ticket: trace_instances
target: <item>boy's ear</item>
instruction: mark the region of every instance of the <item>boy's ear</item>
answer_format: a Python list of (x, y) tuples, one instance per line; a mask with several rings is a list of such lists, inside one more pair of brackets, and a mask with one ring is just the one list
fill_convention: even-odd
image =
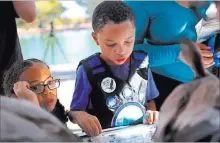
[(99, 45), (98, 38), (96, 34), (97, 33), (92, 32), (92, 36), (97, 45)]

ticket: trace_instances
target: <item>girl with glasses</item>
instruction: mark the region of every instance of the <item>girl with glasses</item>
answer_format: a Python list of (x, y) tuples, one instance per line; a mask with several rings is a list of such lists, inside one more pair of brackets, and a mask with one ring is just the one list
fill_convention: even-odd
[(60, 85), (60, 80), (58, 79), (54, 79), (51, 74), (49, 67), (46, 63), (37, 59), (27, 59), (27, 60), (15, 62), (10, 68), (9, 70), (5, 72), (3, 84), (4, 91), (6, 96), (19, 98), (22, 99), (27, 100), (45, 109), (50, 112), (58, 118), (61, 122), (65, 123), (68, 121), (67, 114), (65, 111), (63, 104), (62, 106), (61, 104), (57, 98), (57, 89)]

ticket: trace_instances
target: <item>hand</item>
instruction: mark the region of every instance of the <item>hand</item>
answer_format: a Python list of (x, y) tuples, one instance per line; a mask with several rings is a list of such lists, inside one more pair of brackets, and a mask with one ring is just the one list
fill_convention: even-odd
[(37, 100), (37, 95), (32, 91), (30, 90), (30, 86), (28, 82), (24, 81), (20, 81), (16, 83), (15, 82), (13, 89), (17, 97), (20, 98), (31, 101), (32, 102), (38, 105), (39, 105), (38, 98)]
[(22, 20), (23, 19), (25, 22), (29, 23), (34, 22), (34, 21), (36, 18), (37, 17), (37, 13), (35, 3), (34, 1), (13, 1), (14, 8), (16, 12)]
[(157, 119), (158, 121), (159, 112), (157, 111), (147, 110), (147, 113), (145, 113), (149, 115), (145, 118), (144, 124), (145, 123), (152, 124), (156, 123)]
[(72, 114), (72, 117), (75, 122), (76, 123), (80, 126), (85, 133), (90, 136), (96, 136), (102, 133), (102, 128), (99, 121), (96, 117), (89, 114), (83, 111), (71, 111), (73, 112), (69, 114)]
[(194, 44), (200, 49), (201, 56), (202, 55), (204, 67), (207, 68), (212, 67), (210, 66), (214, 65), (213, 58), (213, 53), (209, 50), (211, 50), (211, 48), (203, 44), (197, 43)]

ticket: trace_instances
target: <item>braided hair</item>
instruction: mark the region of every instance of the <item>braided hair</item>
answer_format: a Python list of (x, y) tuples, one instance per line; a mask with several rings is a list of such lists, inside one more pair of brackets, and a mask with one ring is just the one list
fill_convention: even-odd
[(68, 112), (64, 110), (66, 109), (64, 107), (60, 102), (58, 98), (56, 105), (54, 109), (51, 113), (58, 118), (61, 122), (65, 124), (68, 120), (68, 116), (69, 116)]
[[(44, 62), (40, 60), (33, 58), (25, 60), (21, 61), (19, 61), (15, 62), (7, 71), (5, 71), (4, 75), (3, 84), (4, 92), (6, 96), (10, 96), (15, 93), (13, 93), (13, 87), (16, 82), (18, 82), (21, 75), (24, 71), (31, 67), (35, 64), (43, 64), (47, 66), (49, 70), (49, 66)], [(56, 105), (54, 109), (51, 113), (59, 119), (62, 123), (66, 123), (68, 121), (67, 114), (63, 105), (57, 99), (57, 101)]]

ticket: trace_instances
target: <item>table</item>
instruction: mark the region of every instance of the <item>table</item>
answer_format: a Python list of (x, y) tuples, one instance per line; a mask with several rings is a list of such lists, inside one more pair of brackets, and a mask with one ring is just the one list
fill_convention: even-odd
[(132, 142), (139, 143), (149, 142), (153, 142), (152, 137), (156, 129), (156, 124), (150, 125), (144, 124), (140, 124), (138, 125), (128, 126), (112, 128), (103, 130), (103, 132), (101, 135), (94, 137), (89, 137), (84, 134), (86, 133), (76, 134), (79, 136), (83, 139), (83, 142), (88, 142), (101, 143), (105, 142), (106, 143), (108, 142), (113, 143), (128, 143)]

